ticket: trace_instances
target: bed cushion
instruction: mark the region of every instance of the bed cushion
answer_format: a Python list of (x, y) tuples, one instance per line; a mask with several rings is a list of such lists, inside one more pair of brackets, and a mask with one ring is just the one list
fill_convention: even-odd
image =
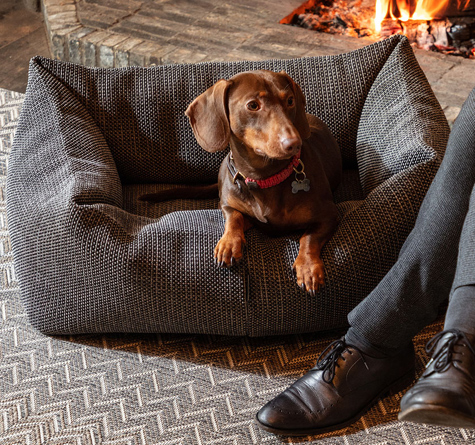
[[(442, 159), (449, 131), (446, 119), (405, 37), (396, 36), (347, 54), (300, 59), (168, 65), (148, 68), (95, 69), (38, 57), (31, 60), (28, 87), (10, 160), (7, 185), (7, 210), (15, 264), (23, 302), (31, 323), (42, 332), (53, 334), (116, 332), (153, 332), (202, 333), (255, 336), (325, 330), (346, 325), (346, 314), (372, 290), (392, 265), (417, 216), (418, 209)], [(224, 220), (215, 200), (179, 200), (155, 205), (136, 202), (141, 192), (193, 183), (215, 183), (219, 166), (226, 153), (207, 153), (197, 145), (184, 113), (189, 102), (219, 79), (246, 70), (264, 68), (289, 73), (301, 86), (307, 99), (307, 111), (325, 120), (338, 141), (344, 161), (344, 181), (334, 195), (342, 218), (338, 231), (322, 251), (326, 270), (325, 287), (314, 298), (299, 289), (291, 267), (297, 255), (299, 232), (282, 237), (269, 237), (256, 229), (249, 230), (243, 263), (227, 270), (215, 266), (212, 252), (224, 229)]]

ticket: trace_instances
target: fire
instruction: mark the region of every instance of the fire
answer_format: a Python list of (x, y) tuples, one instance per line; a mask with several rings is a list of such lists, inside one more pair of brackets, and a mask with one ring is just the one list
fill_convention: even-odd
[[(395, 20), (399, 20), (404, 22), (410, 20), (430, 20), (436, 18), (442, 18), (445, 11), (451, 0), (418, 0), (417, 2), (413, 0), (376, 0), (375, 29), (377, 32), (381, 32), (381, 24), (384, 19), (388, 17)], [(464, 0), (458, 0), (458, 3), (464, 3)]]

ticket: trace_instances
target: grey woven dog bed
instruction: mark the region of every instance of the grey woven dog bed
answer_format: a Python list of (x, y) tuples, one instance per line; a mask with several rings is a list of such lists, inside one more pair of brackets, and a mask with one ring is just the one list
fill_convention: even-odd
[[(421, 202), (441, 160), (449, 132), (447, 123), (406, 38), (397, 36), (350, 53), (336, 56), (255, 62), (211, 63), (161, 66), (149, 68), (95, 69), (37, 57), (31, 60), (29, 83), (10, 160), (7, 187), (7, 212), (15, 263), (23, 302), (32, 325), (44, 333), (57, 334), (113, 332), (146, 332), (207, 333), (252, 336), (313, 331), (345, 326), (347, 313), (376, 285), (393, 263), (414, 222)], [(247, 246), (242, 264), (229, 270), (218, 269), (213, 262), (213, 249), (223, 232), (224, 220), (215, 200), (177, 200), (156, 205), (138, 202), (138, 195), (187, 183), (214, 183), (223, 154), (205, 153), (196, 143), (184, 113), (188, 103), (216, 81), (244, 70), (263, 68), (288, 72), (301, 86), (307, 98), (307, 111), (324, 119), (340, 144), (345, 166), (344, 181), (335, 195), (342, 218), (338, 231), (322, 252), (326, 270), (326, 286), (315, 298), (298, 289), (291, 267), (297, 255), (299, 234), (272, 238), (252, 228), (247, 234)]]

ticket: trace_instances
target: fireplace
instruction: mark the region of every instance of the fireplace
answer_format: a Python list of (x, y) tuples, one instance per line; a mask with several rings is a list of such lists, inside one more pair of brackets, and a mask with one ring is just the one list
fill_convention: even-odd
[(432, 51), (436, 51), (468, 58), (475, 58), (475, 0), (308, 0), (281, 21), (281, 23), (308, 28), (312, 30), (375, 40), (382, 39), (396, 33), (405, 34), (413, 46)]

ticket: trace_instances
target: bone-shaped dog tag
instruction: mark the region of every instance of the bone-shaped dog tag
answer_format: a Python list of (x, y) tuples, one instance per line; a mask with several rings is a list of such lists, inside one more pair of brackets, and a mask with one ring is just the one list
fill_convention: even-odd
[(297, 193), (302, 190), (306, 192), (310, 191), (310, 181), (309, 179), (305, 179), (303, 180), (297, 180), (292, 182), (292, 193), (296, 194)]

